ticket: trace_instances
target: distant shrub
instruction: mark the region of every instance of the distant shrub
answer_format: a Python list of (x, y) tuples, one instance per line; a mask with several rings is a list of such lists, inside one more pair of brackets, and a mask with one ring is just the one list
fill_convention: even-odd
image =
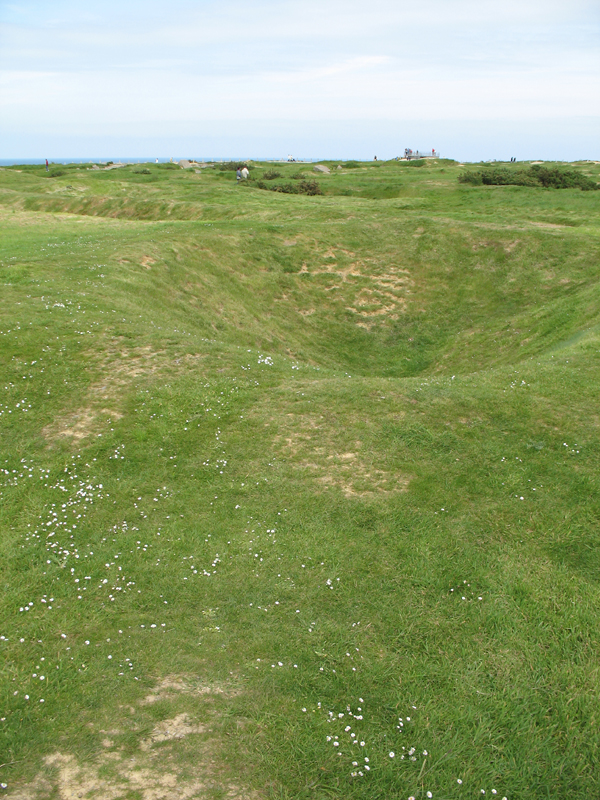
[(310, 180), (306, 181), (301, 181), (298, 185), (298, 189), (299, 193), (313, 196), (318, 195), (322, 195), (323, 193), (320, 186), (318, 182), (314, 180)]
[(240, 169), (246, 168), (250, 169), (249, 165), (245, 163), (241, 162), (236, 162), (230, 161), (232, 162), (225, 162), (218, 165), (220, 171), (237, 171), (238, 167)]
[(135, 174), (150, 175), (151, 173), (150, 169), (146, 168), (144, 168), (140, 170), (133, 170), (134, 175)]
[(346, 168), (351, 169), (356, 168), (360, 166), (358, 162), (357, 162), (353, 160), (345, 162), (344, 161), (343, 166)]
[(268, 169), (263, 175), (263, 179), (266, 180), (273, 180), (281, 177), (281, 173), (275, 170), (271, 169)]
[(179, 165), (174, 163), (168, 162), (157, 165), (162, 169), (173, 170), (177, 170), (179, 169)]
[(529, 172), (535, 177), (542, 186), (556, 188), (579, 188), (584, 191), (600, 189), (600, 185), (587, 176), (574, 170), (561, 170), (558, 168), (547, 168), (539, 165), (535, 165), (530, 168)]
[(300, 171), (290, 174), (289, 178), (293, 180), (304, 180), (305, 178), (305, 174)]
[(548, 188), (579, 188), (583, 191), (600, 189), (600, 185), (588, 177), (574, 170), (565, 170), (558, 168), (548, 168), (538, 165), (534, 165), (528, 170), (519, 170), (513, 171), (506, 168), (490, 168), (475, 172), (466, 172), (459, 175), (458, 179), (460, 183), (475, 185), (511, 185)]
[(314, 180), (305, 180), (301, 181), (296, 184), (288, 183), (284, 184), (268, 185), (261, 180), (256, 183), (257, 188), (281, 193), (292, 194), (303, 194), (313, 196), (324, 194), (318, 182)]
[(458, 181), (459, 183), (475, 185), (482, 185), (483, 182), (481, 174), (478, 172), (466, 172), (458, 175)]
[(268, 188), (272, 191), (274, 191), (282, 193), (297, 194), (301, 193), (299, 189), (299, 185), (289, 184), (281, 184), (274, 186)]
[(49, 176), (50, 177), (58, 177), (63, 176), (68, 173), (67, 172), (66, 170), (58, 169), (54, 169), (50, 171)]

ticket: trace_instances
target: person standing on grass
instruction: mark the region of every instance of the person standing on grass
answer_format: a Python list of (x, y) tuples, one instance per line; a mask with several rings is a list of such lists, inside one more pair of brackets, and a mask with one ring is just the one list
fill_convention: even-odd
[(45, 164), (46, 170), (48, 173), (49, 169), (49, 164), (48, 159), (45, 159)]
[(240, 167), (238, 165), (238, 167), (236, 171), (236, 180), (238, 185), (242, 178), (242, 172)]
[(249, 171), (247, 167), (245, 166), (244, 166), (241, 171), (241, 175), (244, 180), (248, 179), (249, 175)]

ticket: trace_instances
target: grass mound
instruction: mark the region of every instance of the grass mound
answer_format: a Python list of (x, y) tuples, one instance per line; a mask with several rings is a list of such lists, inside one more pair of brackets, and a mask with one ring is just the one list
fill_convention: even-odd
[[(429, 162), (420, 169), (366, 162), (319, 176), (320, 198), (275, 188), (300, 185), (297, 164), (282, 164), (264, 192), (251, 180), (238, 187), (234, 169), (193, 171), (155, 164), (104, 171), (64, 165), (65, 174), (47, 181), (43, 166), (0, 170), (1, 269), (0, 320), (0, 553), (3, 599), (0, 609), (0, 779), (5, 797), (174, 798), (439, 798), (588, 798), (600, 795), (598, 771), (600, 544), (598, 393), (600, 358), (599, 210), (595, 195), (573, 186), (558, 193), (518, 184), (499, 192), (458, 182), (462, 166)], [(597, 165), (545, 166), (598, 180)]]

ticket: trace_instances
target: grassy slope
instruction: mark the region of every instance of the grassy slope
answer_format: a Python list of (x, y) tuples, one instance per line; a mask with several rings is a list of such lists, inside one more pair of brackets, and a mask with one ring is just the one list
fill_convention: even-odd
[[(501, 797), (590, 797), (598, 794), (598, 494), (599, 211), (596, 193), (504, 187), (463, 187), (455, 181), (462, 168), (450, 163), (415, 168), (396, 163), (339, 170), (320, 179), (324, 197), (291, 196), (235, 185), (235, 173), (206, 170), (200, 175), (152, 166), (147, 176), (132, 167), (99, 174), (71, 167), (54, 179), (39, 168), (0, 171), (2, 384), (0, 388), (2, 612), (2, 777), (14, 799), (26, 783), (35, 797), (48, 796), (66, 763), (93, 765), (96, 796), (141, 797), (172, 773), (183, 791), (217, 797), (243, 784), (265, 797), (474, 797), (495, 788)], [(184, 712), (195, 729), (176, 742), (156, 739), (156, 725)], [(142, 700), (169, 675), (175, 685), (150, 704)], [(351, 744), (347, 706), (361, 747)], [(146, 778), (122, 767), (132, 757)], [(64, 762), (42, 760), (60, 750)]]

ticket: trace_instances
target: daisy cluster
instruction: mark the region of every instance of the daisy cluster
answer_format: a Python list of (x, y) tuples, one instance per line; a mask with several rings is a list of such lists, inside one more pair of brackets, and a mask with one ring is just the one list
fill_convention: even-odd
[(11, 329), (7, 329), (6, 331), (0, 331), (0, 335), (8, 336), (12, 333), (16, 336), (15, 331), (20, 331), (21, 329), (20, 325), (17, 321)]
[(27, 398), (23, 398), (16, 402), (13, 406), (5, 405), (0, 402), (0, 418), (5, 414), (19, 413), (20, 412), (25, 413), (29, 411), (32, 407)]
[[(326, 742), (334, 748), (339, 757), (343, 757), (351, 778), (364, 778), (386, 758), (378, 745), (369, 734), (369, 725), (365, 711), (365, 700), (359, 696), (354, 704), (347, 704), (344, 710), (332, 709), (324, 709), (320, 701), (313, 711), (326, 713), (327, 724), (333, 729), (326, 736)], [(387, 759), (411, 762), (422, 766), (424, 758), (429, 755), (427, 750), (420, 751), (416, 746), (401, 746), (401, 752), (387, 750)], [(417, 709), (414, 704), (406, 715), (398, 718), (396, 729), (399, 734), (408, 732), (413, 736), (414, 716)], [(391, 734), (389, 738), (393, 740), (398, 734)], [(378, 751), (373, 755), (375, 747)]]
[[(90, 563), (95, 563), (92, 545), (82, 546), (75, 543), (76, 534), (81, 535), (81, 527), (85, 525), (88, 512), (95, 503), (111, 496), (95, 478), (82, 480), (79, 476), (78, 456), (73, 456), (71, 463), (65, 467), (63, 476), (54, 481), (50, 480), (50, 471), (43, 469), (41, 478), (47, 479), (43, 487), (66, 496), (47, 504), (35, 525), (29, 524), (22, 549), (44, 544), (46, 552), (46, 563), (47, 567), (57, 566), (63, 570), (67, 569), (67, 586), (71, 580), (78, 599), (81, 600), (92, 579)], [(115, 601), (112, 592), (130, 591), (136, 582), (126, 579), (121, 565), (117, 563), (122, 553), (117, 551), (104, 565), (104, 569), (109, 570), (109, 576), (101, 579), (97, 589), (110, 588), (109, 601)], [(127, 533), (128, 526), (125, 520), (120, 527), (121, 532)], [(26, 603), (21, 610), (31, 607), (31, 603)], [(96, 563), (96, 574), (99, 567)], [(91, 463), (84, 466), (90, 468)]]
[[(30, 552), (33, 558), (36, 550), (44, 550), (45, 570), (43, 574), (51, 585), (46, 590), (22, 599), (15, 612), (32, 618), (35, 625), (42, 623), (47, 614), (58, 608), (68, 608), (69, 601), (83, 601), (87, 590), (91, 593), (90, 601), (104, 605), (103, 599), (113, 603), (121, 593), (134, 591), (135, 581), (128, 579), (120, 562), (123, 552), (118, 547), (111, 550), (107, 535), (96, 545), (80, 545), (74, 538), (85, 539), (86, 517), (94, 505), (110, 497), (103, 484), (90, 477), (82, 478), (80, 473), (94, 467), (93, 462), (83, 464), (79, 455), (73, 457), (58, 477), (52, 479), (50, 469), (35, 468), (22, 459), (18, 470), (2, 470), (9, 478), (3, 485), (15, 485), (19, 478), (33, 477), (39, 470), (44, 489), (60, 497), (51, 497), (35, 523), (28, 523), (20, 547)], [(33, 652), (34, 664), (24, 676), (13, 679), (19, 683), (12, 695), (16, 702), (47, 702), (31, 685), (31, 680), (43, 688), (53, 685), (52, 675), (61, 668), (63, 658), (59, 655), (57, 663), (51, 663), (48, 656)], [(0, 636), (1, 647), (24, 646), (39, 651), (45, 640), (32, 638), (30, 634), (5, 634)], [(119, 657), (111, 652), (106, 655), (106, 659), (122, 670), (119, 675), (134, 671), (133, 662), (129, 655)], [(111, 532), (122, 536), (139, 530), (125, 520), (113, 527)], [(138, 540), (136, 546), (126, 538), (131, 552), (147, 553), (151, 545)], [(142, 625), (142, 630), (166, 632), (166, 623), (151, 622), (148, 626)], [(154, 498), (155, 503), (171, 495), (166, 486), (158, 489)], [(69, 644), (63, 654), (69, 663), (75, 659), (67, 653), (72, 649)], [(76, 670), (83, 673), (89, 666), (83, 662)], [(60, 640), (66, 644), (67, 633), (59, 633)], [(91, 646), (90, 640), (85, 640), (84, 647)]]
[[(22, 458), (16, 468), (9, 468), (12, 466), (7, 458), (3, 467), (0, 467), (0, 476), (4, 476), (4, 480), (0, 485), (5, 487), (16, 486), (19, 484), (19, 479), (27, 478), (31, 478), (35, 476), (35, 467), (27, 465), (27, 459)], [(42, 481), (48, 472), (42, 468), (38, 470), (43, 473), (39, 477)]]
[[(525, 496), (528, 491), (535, 492), (539, 489), (543, 488), (542, 484), (537, 485), (539, 486), (534, 486), (522, 488), (519, 492), (513, 495), (514, 498), (520, 501), (525, 501)], [(501, 465), (503, 463), (507, 466), (511, 463), (512, 459), (507, 459), (504, 455), (500, 461)], [(522, 464), (523, 463), (523, 459), (515, 455), (515, 461)], [(526, 481), (529, 483), (534, 483), (530, 478)], [(521, 473), (519, 473), (519, 483), (521, 479)], [(504, 481), (501, 485), (505, 486)]]
[(459, 598), (463, 602), (479, 602), (483, 601), (483, 595), (479, 595), (477, 591), (470, 586), (472, 585), (466, 581), (468, 580), (463, 580), (463, 583), (455, 587), (451, 587), (449, 591), (452, 597)]
[[(325, 734), (325, 743), (331, 747), (351, 779), (366, 779), (384, 768), (385, 762), (397, 764), (398, 768), (411, 771), (405, 776), (408, 780), (420, 781), (428, 761), (433, 757), (428, 749), (412, 744), (399, 745), (391, 751), (383, 746), (380, 733), (370, 733), (371, 719), (366, 712), (366, 703), (363, 697), (357, 697), (353, 703), (348, 704), (342, 709), (323, 705), (320, 701), (310, 711), (314, 714), (323, 714), (330, 729)], [(384, 734), (383, 739), (388, 743), (397, 738), (399, 734), (408, 734), (409, 740), (420, 738), (416, 724), (417, 706), (412, 704), (402, 716), (397, 716), (396, 733)], [(457, 790), (463, 790), (463, 780), (457, 777), (456, 784)], [(430, 799), (435, 797), (432, 790), (424, 790), (424, 795)], [(498, 796), (497, 789), (493, 788), (488, 792), (494, 797)], [(487, 789), (479, 789), (479, 796), (487, 795)], [(301, 711), (304, 715), (309, 713), (309, 708), (303, 706)], [(407, 800), (416, 800), (412, 794)], [(508, 800), (505, 795), (501, 800)]]
[[(217, 573), (216, 567), (221, 561), (218, 553), (217, 553), (211, 564), (212, 570), (200, 567), (201, 571), (200, 573), (193, 555), (183, 557), (182, 562), (188, 560), (190, 561), (189, 567), (192, 573), (190, 577), (197, 575), (204, 576), (209, 578)], [(188, 580), (188, 576), (184, 576), (182, 580), (186, 581)]]
[[(338, 756), (350, 761), (353, 768), (350, 772), (351, 777), (363, 777), (371, 770), (370, 757), (367, 749), (367, 737), (365, 733), (365, 728), (363, 708), (365, 700), (359, 696), (353, 705), (348, 704), (343, 711), (332, 709), (326, 710), (319, 701), (315, 711), (326, 714), (327, 724), (331, 726), (331, 732), (326, 735), (326, 740), (335, 750)], [(303, 712), (307, 711), (303, 707)]]
[[(516, 377), (509, 385), (509, 389), (524, 388), (529, 388), (531, 385), (524, 380), (519, 381)], [(506, 388), (502, 391), (506, 392)]]

